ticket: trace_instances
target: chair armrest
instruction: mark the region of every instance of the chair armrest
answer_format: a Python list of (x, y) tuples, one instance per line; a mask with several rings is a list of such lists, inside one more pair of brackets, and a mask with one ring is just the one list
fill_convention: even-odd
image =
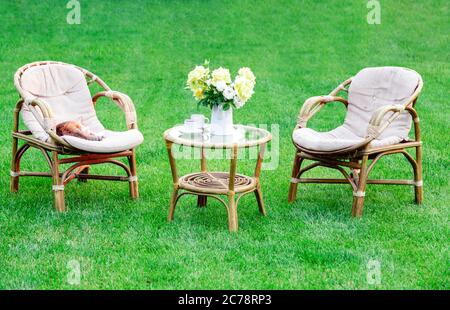
[[(367, 137), (375, 139), (403, 112), (406, 111), (410, 114), (412, 118), (414, 123), (415, 133), (415, 140), (420, 142), (420, 134), (419, 119), (417, 111), (411, 106), (397, 105), (393, 105), (389, 106), (385, 106), (381, 107), (374, 112), (369, 122), (369, 125), (367, 133)], [(392, 114), (384, 123), (383, 121), (387, 113), (392, 112)]]
[[(39, 98), (33, 98), (31, 99), (26, 99), (24, 100), (24, 104), (28, 106), (35, 117), (38, 121), (43, 122), (44, 120), (53, 118), (53, 113), (51, 108), (46, 101), (43, 100)], [(36, 113), (36, 107), (39, 109), (42, 114), (42, 116)], [(43, 125), (45, 124), (40, 124)]]
[(300, 111), (297, 122), (297, 128), (306, 127), (307, 121), (316, 113), (326, 104), (332, 102), (342, 102), (346, 106), (348, 105), (348, 101), (341, 97), (328, 95), (326, 96), (318, 96), (312, 97), (306, 100), (303, 105)]
[(102, 91), (93, 96), (92, 100), (95, 107), (97, 100), (101, 97), (106, 97), (112, 99), (119, 107), (125, 114), (127, 127), (129, 129), (137, 129), (137, 117), (135, 108), (131, 98), (127, 95), (117, 91)]
[(401, 105), (393, 105), (391, 106), (384, 106), (379, 108), (373, 113), (371, 118), (369, 122), (371, 124), (370, 125), (378, 127), (378, 126), (382, 125), (381, 123), (388, 112), (394, 112), (393, 117), (395, 114), (395, 117), (399, 114), (404, 111), (405, 107)]
[(52, 130), (54, 126), (53, 117), (53, 113), (51, 108), (47, 102), (39, 98), (26, 98), (23, 103), (33, 115), (37, 121), (44, 130), (44, 131), (48, 133)]
[[(44, 130), (50, 137), (53, 141), (58, 143), (62, 145), (70, 147), (70, 145), (63, 139), (56, 134), (55, 128), (54, 118), (53, 120), (54, 115), (52, 110), (49, 104), (45, 100), (38, 98), (25, 98), (23, 104), (27, 106), (35, 118)], [(39, 109), (40, 113), (37, 113)]]
[[(367, 132), (366, 137), (373, 139), (377, 138), (405, 109), (405, 106), (401, 105), (392, 105), (390, 106), (385, 106), (378, 108), (372, 115), (369, 124)], [(392, 114), (384, 123), (383, 121), (387, 113), (392, 112)]]

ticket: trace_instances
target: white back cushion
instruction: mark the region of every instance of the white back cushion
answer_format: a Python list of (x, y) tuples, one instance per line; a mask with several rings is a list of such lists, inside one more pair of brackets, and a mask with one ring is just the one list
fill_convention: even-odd
[[(399, 104), (404, 105), (414, 92), (419, 83), (420, 77), (415, 71), (398, 67), (380, 67), (376, 68), (367, 68), (360, 71), (352, 80), (349, 89), (348, 102), (349, 100), (348, 110), (344, 124), (347, 129), (361, 137), (366, 136), (370, 118), (375, 110), (382, 106)], [(408, 135), (411, 125), (411, 119), (408, 113), (404, 112), (380, 135), (379, 139), (393, 136), (405, 139)]]
[[(95, 132), (99, 132), (104, 130), (104, 128), (96, 116), (94, 107), (92, 103), (91, 95), (83, 73), (78, 69), (70, 65), (58, 64), (47, 64), (29, 68), (23, 74), (20, 81), (22, 89), (34, 96), (40, 98), (49, 104), (53, 112), (55, 125), (61, 122), (73, 120), (80, 122)], [(34, 137), (47, 142), (49, 137), (37, 121), (29, 109), (25, 105), (22, 111), (22, 117), (27, 128), (32, 132)]]

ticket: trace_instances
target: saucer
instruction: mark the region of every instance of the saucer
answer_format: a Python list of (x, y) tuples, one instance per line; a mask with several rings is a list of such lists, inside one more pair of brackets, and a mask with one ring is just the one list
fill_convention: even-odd
[(204, 130), (199, 128), (191, 129), (187, 129), (183, 127), (185, 126), (180, 126), (179, 131), (181, 132), (179, 133), (186, 134), (199, 134), (203, 133)]

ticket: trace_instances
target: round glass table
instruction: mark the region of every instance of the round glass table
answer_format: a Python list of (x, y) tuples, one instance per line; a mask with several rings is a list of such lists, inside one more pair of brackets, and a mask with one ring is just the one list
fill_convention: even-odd
[[(255, 193), (256, 200), (261, 214), (266, 216), (260, 183), (261, 168), (266, 145), (273, 138), (267, 130), (250, 126), (234, 125), (234, 131), (232, 135), (218, 136), (210, 134), (207, 128), (198, 133), (184, 133), (182, 125), (165, 130), (164, 137), (167, 147), (173, 182), (173, 190), (170, 202), (168, 220), (173, 221), (175, 208), (180, 198), (185, 195), (197, 195), (198, 207), (206, 207), (208, 197), (218, 200), (226, 207), (228, 214), (228, 222), (229, 230), (233, 232), (238, 230), (238, 222), (237, 207), (241, 197), (250, 193)], [(201, 149), (200, 154), (200, 171), (192, 173), (179, 177), (177, 170), (175, 156), (172, 148), (173, 144)], [(214, 172), (208, 171), (206, 162), (205, 149), (227, 149), (231, 151), (229, 172)], [(256, 167), (253, 177), (237, 173), (238, 148), (258, 147), (259, 149), (256, 161)]]

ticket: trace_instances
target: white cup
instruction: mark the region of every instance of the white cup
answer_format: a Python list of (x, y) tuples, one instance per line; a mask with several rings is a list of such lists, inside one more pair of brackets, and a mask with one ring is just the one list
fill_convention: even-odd
[(197, 129), (202, 129), (206, 126), (204, 125), (209, 122), (209, 119), (207, 118), (202, 114), (192, 114), (191, 116), (191, 120), (195, 122), (196, 125), (195, 125)]

